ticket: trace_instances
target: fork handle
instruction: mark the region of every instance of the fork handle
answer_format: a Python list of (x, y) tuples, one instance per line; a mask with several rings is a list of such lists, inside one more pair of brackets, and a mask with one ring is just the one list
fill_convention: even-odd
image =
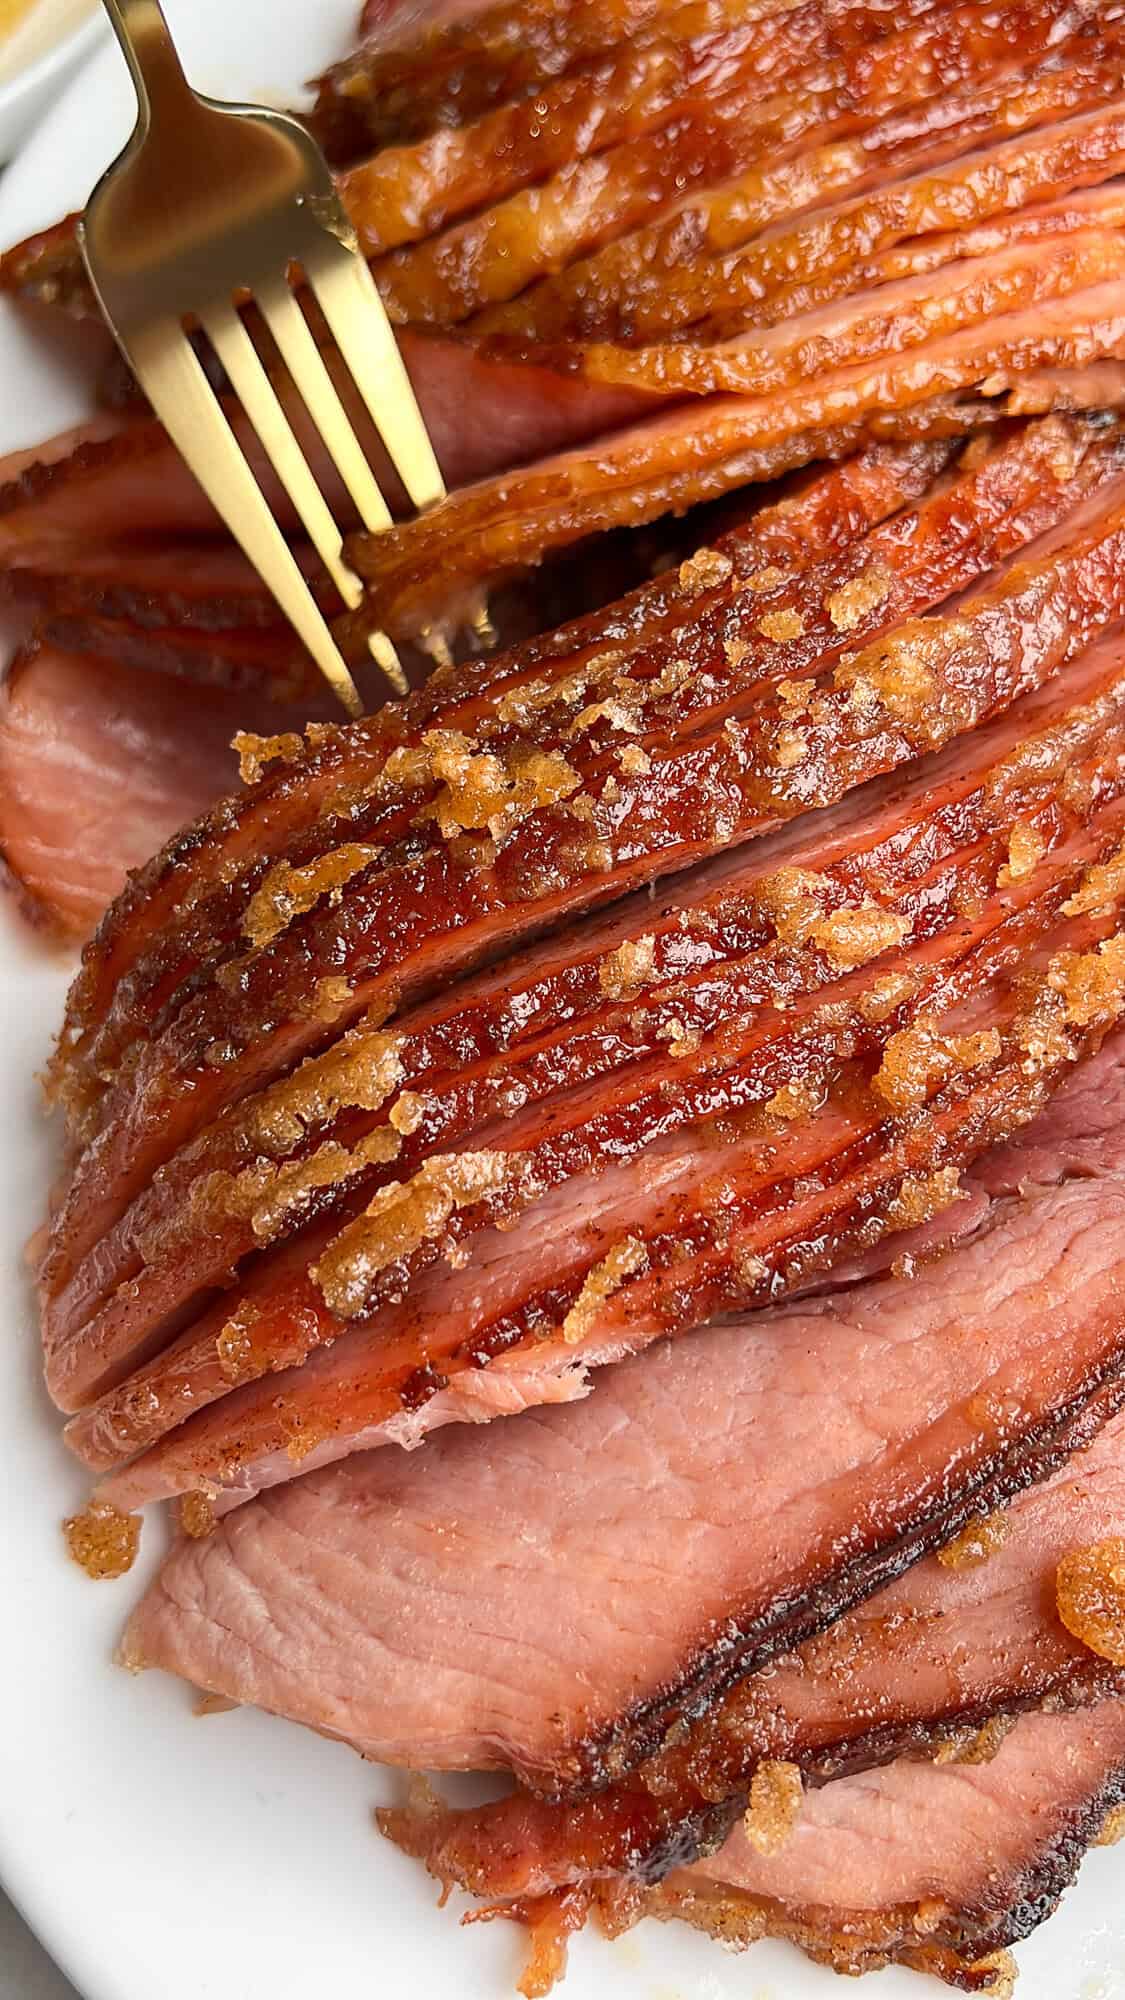
[(139, 111), (138, 131), (146, 131), (157, 108), (163, 118), (186, 100), (195, 100), (187, 81), (159, 0), (102, 0), (125, 56), (137, 94)]

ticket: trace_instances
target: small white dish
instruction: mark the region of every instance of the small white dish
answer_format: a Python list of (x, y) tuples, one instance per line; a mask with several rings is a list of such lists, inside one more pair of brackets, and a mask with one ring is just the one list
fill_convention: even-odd
[(12, 158), (47, 109), (91, 51), (106, 27), (106, 18), (96, 0), (36, 0), (5, 41), (0, 43), (0, 166)]

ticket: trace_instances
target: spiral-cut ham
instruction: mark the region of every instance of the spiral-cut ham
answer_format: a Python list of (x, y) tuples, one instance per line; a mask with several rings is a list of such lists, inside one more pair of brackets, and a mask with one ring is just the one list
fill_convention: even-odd
[[(367, 609), (344, 633), (359, 654), (373, 620), (401, 639), (458, 621), (479, 585), (605, 528), (644, 521), (882, 436), (933, 435), (986, 423), (1009, 410), (1119, 404), (1124, 392), (1117, 201), (1111, 182), (1122, 166), (1122, 28), (1116, 7), (1071, 0), (861, 9), (818, 4), (771, 11), (699, 1), (653, 8), (638, 42), (631, 6), (595, 22), (578, 6), (528, 30), (503, 8), (377, 45), (327, 85), (329, 103), (388, 116), (389, 78), (424, 70), (437, 91), (454, 88), (457, 117), (349, 168), (341, 183), (394, 315), (448, 479), (467, 489), (431, 515), (353, 553), (370, 586)], [(213, 530), (215, 522), (153, 428), (138, 424), (127, 455), (113, 439), (23, 493), (0, 548), (10, 587), (52, 607), (85, 579), (85, 610), (112, 614), (113, 562), (106, 548), (75, 552), (65, 522), (128, 509), (145, 451), (162, 484), (149, 533)], [(9, 252), (2, 271), (7, 286), (76, 310), (82, 306), (76, 247), (63, 226)], [(458, 323), (483, 349), (413, 331)], [(932, 271), (959, 265), (936, 314)], [(851, 287), (856, 303), (823, 321), (827, 300)]]
[[(101, 1128), (79, 1168), (66, 1226), (76, 1249), (109, 1223), (142, 1179), (209, 1117), (282, 1071), (369, 1007), (399, 1004), (434, 974), (439, 938), (443, 976), (529, 931), (809, 809), (962, 733), (1060, 671), (1116, 613), (1118, 512), (1115, 437), (1047, 430), (989, 456), (878, 543), (887, 574), (872, 591), (868, 543), (803, 587), (783, 582), (764, 592), (740, 589), (734, 554), (758, 570), (754, 533), (642, 600), (642, 615), (668, 603), (654, 654), (628, 641), (600, 654), (596, 620), (551, 642), (556, 654), (544, 683), (538, 647), (493, 661), (482, 702), (474, 703), (470, 679), (423, 694), (398, 714), (319, 737), (273, 786), (194, 833), (139, 881), (121, 913), (111, 913), (76, 990), (58, 1072), (61, 1088), (87, 1096), (86, 1130)], [(88, 1003), (115, 941), (134, 910), (160, 921), (154, 883), (174, 884), (177, 855), (231, 858), (230, 826), (241, 841), (275, 800), (295, 799), (303, 813), (341, 784), (348, 803), (348, 841), (385, 850), (357, 860), (342, 907), (318, 901), (251, 951), (236, 979), (219, 973), (237, 938), (209, 952), (197, 937), (185, 962), (176, 924), (130, 972), (115, 953), (116, 989), (101, 1021)], [(898, 623), (966, 584), (1085, 493), (1091, 497), (997, 582), (975, 587), (952, 619)], [(628, 731), (646, 767), (623, 768), (612, 700), (632, 704)], [(127, 1069), (103, 1086), (133, 1039), (139, 1043)], [(795, 724), (790, 675), (810, 710)], [(134, 997), (155, 1021), (141, 1043)], [(229, 894), (218, 905), (228, 925), (240, 906)]]
[[(184, 618), (193, 623), (276, 622), (276, 612), (243, 558), (213, 540), (219, 530), (217, 517), (157, 423), (139, 418), (105, 417), (0, 465), (0, 586), (34, 601), (176, 624)], [(489, 363), (461, 344), (407, 335), (403, 346), (431, 437), (451, 484), (600, 432), (616, 415), (650, 405), (648, 393), (605, 391), (541, 369)], [(293, 411), (295, 424), (343, 521), (349, 508), (322, 450), (309, 435), (309, 420)], [(280, 520), (291, 520), (291, 511), (255, 443), (234, 423)], [(360, 417), (350, 396), (358, 428), (390, 498), (398, 490), (367, 419)], [(170, 541), (188, 545), (187, 559), (166, 544)], [(150, 600), (147, 612), (137, 608), (137, 598)]]
[[(618, 44), (698, 38), (766, 20), (786, 32), (786, 0), (616, 0), (609, 6), (578, 0), (559, 8), (537, 4), (532, 12), (507, 6), (482, 7), (474, 0), (468, 7), (440, 8), (435, 20), (427, 9), (412, 20), (406, 8), (322, 78), (311, 125), (332, 159), (344, 159), (476, 118), (498, 101), (519, 100), (573, 70), (580, 72)], [(830, 23), (855, 21), (857, 8), (828, 5), (802, 10), (803, 27), (810, 38)]]
[[(421, 1011), (414, 1032), (359, 1031), (283, 1084), (237, 1108), (170, 1165), (44, 1305), (44, 1333), (56, 1387), (94, 1369), (119, 1372), (245, 1257), (306, 1230), (279, 1261), (252, 1267), (240, 1286), (70, 1426), (69, 1441), (103, 1472), (254, 1373), (267, 1380), (208, 1421), (196, 1421), (120, 1482), (133, 1499), (233, 1472), (236, 1441), (265, 1422), (256, 1454), (244, 1450), (238, 1484), (301, 1409), (311, 1439), (319, 1419), (336, 1452), (401, 1424), (400, 1398), (420, 1430), (455, 1413), (487, 1415), (492, 1389), (472, 1371), (492, 1363), (506, 1377), (535, 1358), (529, 1389), (581, 1384), (580, 1365), (616, 1343), (643, 1345), (660, 1326), (661, 1283), (647, 1283), (673, 1208), (684, 1233), (697, 1200), (708, 1209), (718, 1160), (710, 1120), (734, 1117), (721, 1167), (752, 1201), (753, 1232), (726, 1261), (731, 1283), (757, 1258), (759, 1288), (793, 1281), (793, 1199), (765, 1191), (816, 1171), (880, 1127), (879, 1106), (832, 1104), (793, 1136), (784, 1111), (811, 1113), (909, 1020), (962, 1006), (972, 967), (983, 984), (999, 941), (1046, 926), (1092, 855), (1115, 843), (1125, 754), (1125, 684), (1117, 645), (1087, 666), (1090, 701), (1061, 718), (1027, 714), (981, 736), (976, 763), (948, 758), (901, 799), (871, 799), (866, 813), (834, 828), (819, 815), (762, 859), (713, 866), (659, 909), (646, 901), (528, 955), (519, 970), (482, 979)], [(429, 1232), (361, 1279), (350, 1261), (374, 1190), (422, 1191), (488, 1146), (493, 1176), (465, 1193), (444, 1228), (464, 1271), (408, 1285), (437, 1254)], [(695, 1280), (682, 1233), (662, 1285), (682, 1319)], [(1057, 802), (1060, 784), (1080, 784), (1105, 823), (1080, 834)], [(1012, 823), (1042, 864), (1001, 891)], [(306, 1382), (268, 1378), (326, 1343), (339, 1343)], [(580, 1304), (606, 1258), (619, 1260), (629, 1250), (604, 1303)], [(242, 1370), (224, 1353), (231, 1327), (245, 1326), (248, 1347)], [(643, 1192), (623, 1164), (655, 1143)], [(736, 1122), (757, 1106), (766, 1114), (740, 1147)], [(378, 1323), (341, 1342), (348, 1319), (378, 1311)], [(508, 1211), (518, 1218), (503, 1236), (472, 1243)], [(556, 1332), (577, 1301), (590, 1326)], [(895, 953), (887, 1000), (879, 998), (887, 952)], [(346, 1223), (335, 1248), (324, 1215)], [(542, 1205), (557, 1219), (545, 1238)]]
[[(108, 919), (89, 948), (72, 999), (63, 1058), (68, 1090), (91, 1081), (131, 1043), (170, 1015), (182, 966), (216, 965), (242, 947), (242, 919), (268, 868), (279, 859), (305, 866), (339, 836), (400, 839), (416, 818), (418, 787), (382, 783), (387, 758), (437, 726), (496, 732), (500, 745), (526, 730), (528, 753), (598, 754), (620, 781), (630, 778), (596, 714), (571, 738), (571, 727), (597, 694), (587, 663), (600, 660), (594, 678), (620, 666), (622, 688), (607, 691), (653, 707), (652, 723), (638, 706), (639, 745), (676, 722), (670, 694), (686, 701), (683, 671), (671, 672), (675, 688), (659, 678), (682, 648), (695, 647), (699, 666), (723, 671), (732, 689), (753, 680), (765, 637), (754, 630), (772, 596), (787, 602), (807, 564), (841, 549), (842, 581), (863, 563), (848, 551), (869, 520), (879, 520), (925, 488), (946, 453), (923, 449), (879, 454), (813, 481), (799, 498), (767, 511), (717, 555), (718, 577), (709, 586), (706, 565), (661, 578), (603, 616), (579, 621), (545, 640), (431, 682), (402, 719), (389, 710), (352, 733), (320, 733), (315, 743), (272, 746), (302, 753), (293, 764), (276, 761), (240, 802), (158, 858)], [(1031, 445), (1028, 475), (1048, 502), (1058, 489), (1053, 445)], [(741, 575), (766, 577), (765, 592), (736, 595)], [(1086, 440), (1076, 433), (1075, 475), (1080, 478)], [(272, 853), (263, 850), (261, 831), (276, 826)], [(784, 673), (785, 655), (774, 646), (774, 671)], [(740, 653), (741, 626), (749, 628), (748, 654)], [(471, 890), (480, 872), (470, 866), (464, 879)], [(644, 679), (627, 678), (634, 658)], [(483, 859), (470, 844), (464, 860)], [(726, 656), (722, 637), (730, 637), (733, 659)], [(431, 797), (441, 784), (431, 773)], [(781, 585), (766, 572), (782, 570)], [(646, 644), (659, 650), (646, 662)]]
[[(47, 1384), (96, 1483), (92, 1521), (180, 1497), (181, 1538), (129, 1624), (123, 1656), (301, 1721), (390, 1762), (513, 1771), (517, 1790), (467, 1813), (416, 1797), (383, 1831), (535, 1934), (529, 1990), (543, 1990), (582, 1921), (683, 1915), (735, 1943), (772, 1929), (850, 1971), (897, 1959), (991, 1991), (996, 1952), (1048, 1906), (1123, 1781), (1125, 1643), (1055, 1599), (1058, 1559), (1125, 1534), (1125, 463), (1124, 30), (1119, 1), (573, 0), (440, 4), (394, 15), (322, 83), (315, 119), (390, 310), (453, 492), (426, 517), (347, 542), (367, 596), (347, 615), (297, 550), (353, 658), (376, 623), (431, 650), (498, 585), (590, 540), (828, 460), (688, 542), (636, 540), (614, 603), (591, 582), (567, 608), (352, 727), (245, 710), (246, 689), (307, 696), (311, 669), (124, 377), (95, 424), (0, 467), (0, 588), (39, 619), (0, 717), (0, 840), (9, 868), (75, 926), (190, 797), (208, 798), (236, 706), (244, 781), (130, 876), (85, 953), (49, 1080), (71, 1140), (38, 1265)], [(68, 223), (5, 256), (0, 286), (81, 317), (91, 306)], [(78, 754), (91, 766), (78, 836), (60, 808)], [(863, 1869), (848, 1857), (906, 1827), (910, 1850)], [(136, 757), (173, 782), (124, 802)], [(340, 359), (311, 307), (312, 333), (354, 407)]]
[[(331, 1225), (292, 1245), (173, 1346), (73, 1424), (72, 1442), (95, 1458), (122, 1453), (187, 1414), (188, 1424), (103, 1484), (106, 1496), (130, 1504), (197, 1487), (235, 1499), (292, 1476), (297, 1466), (330, 1462), (372, 1443), (407, 1442), (452, 1419), (478, 1421), (584, 1393), (590, 1370), (715, 1315), (810, 1285), (835, 1263), (957, 1203), (960, 1170), (992, 1142), (1028, 1121), (1084, 1042), (1063, 1035), (1055, 1061), (1025, 1055), (1041, 1031), (1024, 1017), (1008, 1018), (980, 960), (1023, 964), (1034, 979), (1026, 925), (1004, 926), (985, 952), (970, 955), (886, 1043), (882, 1068), (909, 1062), (965, 1072), (931, 1095), (916, 1078), (907, 1116), (891, 1120), (850, 1077), (848, 1112), (832, 1102), (815, 1118), (807, 1110), (838, 1076), (842, 1041), (853, 1051), (863, 1035), (819, 1034), (801, 1052), (811, 1067), (766, 1100), (766, 1141), (698, 1124), (676, 1137), (677, 1125), (699, 1111), (699, 1088), (685, 1087), (683, 1111), (664, 1142), (629, 1118), (616, 1149), (624, 1164), (565, 1179), (540, 1157), (475, 1152), (436, 1159), (410, 1181), (390, 1183), (334, 1237)], [(120, 1380), (119, 1319), (111, 1310), (49, 1356), (56, 1396), (76, 1402), (83, 1382)], [(1048, 987), (1073, 962), (1080, 980), (1113, 983), (1116, 945), (1076, 953), (1077, 932), (1063, 931), (1066, 941), (1044, 962)], [(535, 1193), (501, 1243), (490, 1233), (523, 1175)], [(738, 1070), (707, 1081), (704, 1103), (746, 1105)], [(773, 1141), (771, 1128), (791, 1104), (810, 1128)], [(442, 1223), (458, 1273), (432, 1263)], [(1118, 1003), (1109, 993), (1097, 1003), (1100, 1023), (1114, 1019)], [(369, 1320), (362, 1309), (365, 1286), (383, 1303)], [(786, 1073), (766, 1062), (762, 1093)], [(977, 1005), (948, 1011), (975, 984)], [(356, 1313), (360, 1323), (343, 1339), (343, 1322)]]
[[(352, 559), (369, 586), (359, 628), (377, 618), (394, 631), (406, 631), (437, 608), (432, 570), (440, 555), (446, 604), (478, 580), (612, 526), (644, 520), (822, 456), (834, 456), (866, 428), (913, 424), (972, 427), (971, 393), (980, 386), (1034, 410), (1041, 382), (1050, 406), (1052, 373), (1061, 370), (1079, 385), (1083, 369), (1095, 370), (1090, 392), (1100, 405), (1116, 403), (1122, 395), (1125, 328), (1117, 280), (1082, 288), (1040, 308), (1023, 308), (911, 347), (763, 393), (702, 393), (697, 403), (619, 430), (597, 450), (569, 451), (539, 465), (464, 489), (428, 514), (379, 538), (358, 536), (351, 539)], [(699, 381), (704, 391), (724, 376), (751, 378), (756, 363), (736, 345), (700, 357)], [(647, 360), (619, 350), (611, 361), (615, 371), (645, 373)], [(672, 364), (662, 353), (653, 363), (657, 376)], [(970, 396), (970, 408), (958, 415), (962, 396)]]
[[(513, 298), (537, 281), (641, 226), (651, 232), (654, 214), (684, 207), (688, 188), (725, 186), (732, 178), (793, 161), (793, 171), (776, 183), (789, 191), (788, 210), (808, 207), (816, 197), (816, 176), (802, 148), (824, 149), (859, 132), (866, 138), (852, 141), (859, 185), (880, 165), (886, 171), (965, 150), (977, 133), (997, 129), (1000, 98), (1017, 99), (1028, 65), (1080, 19), (1080, 12), (1051, 0), (1028, 0), (1026, 7), (995, 12), (978, 5), (939, 10), (870, 47), (857, 46), (832, 62), (798, 70), (776, 96), (760, 91), (761, 48), (776, 51), (777, 37), (748, 32), (743, 55), (704, 65), (698, 78), (685, 74), (672, 122), (592, 155), (581, 152), (558, 171), (415, 246), (405, 247), (377, 264), (375, 271), (392, 315), (405, 323), (452, 325)], [(363, 207), (353, 180), (343, 190), (363, 230)], [(1086, 102), (1105, 94), (1105, 85), (1086, 88)], [(1017, 109), (1003, 124), (1010, 131), (1023, 123)], [(1063, 57), (1051, 57), (1051, 78)]]
[[(412, 147), (388, 148), (340, 177), (340, 190), (394, 315), (404, 321), (447, 325), (513, 297), (539, 277), (545, 283), (515, 308), (517, 326), (570, 298), (586, 333), (607, 332), (620, 321), (623, 291), (634, 288), (641, 325), (658, 268), (673, 312), (678, 276), (669, 266), (692, 260), (712, 237), (728, 250), (756, 226), (962, 152), (981, 138), (999, 138), (1103, 98), (1121, 64), (1116, 25), (1097, 8), (1070, 0), (1012, 0), (1000, 13), (975, 0), (958, 8), (887, 15), (859, 8), (832, 22), (818, 5), (780, 14), (766, 35), (750, 21), (698, 39), (625, 45), (596, 69), (565, 75), (544, 98), (518, 99), (475, 123)], [(0, 285), (73, 313), (93, 312), (70, 220), (17, 246), (0, 262)], [(623, 236), (621, 247), (583, 262), (581, 253)], [(698, 182), (717, 192), (690, 198), (684, 191)], [(723, 272), (708, 274), (721, 302)], [(770, 80), (785, 88), (762, 96)]]
[[(1009, 1499), (1097, 1430), (1120, 1393), (1123, 1359), (1121, 1126), (1051, 1144), (1048, 1126), (1031, 1135), (1027, 1157), (1011, 1161), (1010, 1193), (988, 1198), (977, 1230), (943, 1259), (670, 1343), (609, 1372), (587, 1403), (470, 1431), (447, 1430), (416, 1456), (382, 1450), (305, 1477), (233, 1511), (206, 1538), (178, 1546), (132, 1620), (125, 1646), (130, 1664), (162, 1665), (231, 1699), (254, 1702), (346, 1738), (379, 1758), (441, 1768), (507, 1763), (538, 1787), (579, 1791), (620, 1779), (665, 1741), (670, 1724), (706, 1714), (735, 1682), (813, 1636), (977, 1515)], [(551, 1645), (540, 1643), (548, 1602)]]

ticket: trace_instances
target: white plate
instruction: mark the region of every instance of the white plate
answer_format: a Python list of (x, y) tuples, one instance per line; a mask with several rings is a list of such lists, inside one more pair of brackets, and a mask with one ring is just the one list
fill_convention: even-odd
[[(496, 2000), (511, 1993), (520, 1955), (516, 1935), (504, 1924), (459, 1931), (452, 1910), (438, 1912), (426, 1877), (375, 1836), (370, 1811), (396, 1784), (342, 1748), (252, 1712), (194, 1720), (187, 1690), (154, 1674), (135, 1682), (110, 1664), (115, 1637), (137, 1582), (93, 1586), (64, 1559), (58, 1521), (83, 1498), (83, 1479), (67, 1457), (39, 1382), (34, 1321), (21, 1267), (21, 1248), (40, 1216), (48, 1159), (33, 1084), (61, 1006), (66, 970), (46, 962), (0, 909), (0, 1318), (6, 1349), (0, 1384), (0, 1475), (6, 1487), (0, 1525), (0, 1870), (13, 1897), (88, 2000), (454, 2000)], [(852, 1991), (780, 1945), (734, 1959), (680, 1927), (647, 1925), (614, 1946), (583, 1936), (574, 1948), (563, 2000), (845, 2000)], [(284, 96), (346, 43), (355, 0), (169, 0), (195, 78), (218, 93)], [(117, 51), (108, 45), (75, 84), (0, 188), (0, 245), (78, 205), (129, 127), (131, 99)], [(1125, 1854), (1096, 1853), (1062, 1913), (1022, 1952), (1024, 2000), (1125, 2000)], [(84, 413), (86, 386), (65, 355), (36, 346), (10, 313), (0, 319), (0, 451), (34, 442)], [(940, 1989), (898, 1971), (878, 1976), (871, 2000), (939, 2000)], [(159, 1538), (151, 1524), (144, 1539), (150, 1564)]]
[(94, 0), (38, 0), (30, 15), (23, 20), (0, 54), (0, 164), (9, 160), (23, 143), (42, 114), (88, 56), (107, 28), (106, 19)]

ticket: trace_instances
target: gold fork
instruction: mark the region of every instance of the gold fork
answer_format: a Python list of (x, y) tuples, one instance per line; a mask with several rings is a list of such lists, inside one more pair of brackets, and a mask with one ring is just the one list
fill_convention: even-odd
[[(200, 328), (346, 607), (355, 608), (363, 588), (345, 561), (340, 531), (238, 306), (252, 301), (272, 336), (278, 355), (366, 528), (378, 532), (390, 525), (390, 513), (293, 288), (294, 272), (302, 273), (351, 378), (415, 507), (423, 508), (444, 496), (443, 479), (384, 309), (320, 150), (296, 119), (262, 108), (222, 104), (196, 93), (187, 83), (158, 0), (103, 0), (130, 67), (139, 103), (133, 138), (94, 189), (79, 230), (86, 265), (103, 311), (130, 366), (179, 451), (349, 712), (362, 712), (356, 686), (185, 329), (188, 321)], [(377, 631), (369, 640), (373, 655), (399, 692), (407, 685), (391, 639)]]

